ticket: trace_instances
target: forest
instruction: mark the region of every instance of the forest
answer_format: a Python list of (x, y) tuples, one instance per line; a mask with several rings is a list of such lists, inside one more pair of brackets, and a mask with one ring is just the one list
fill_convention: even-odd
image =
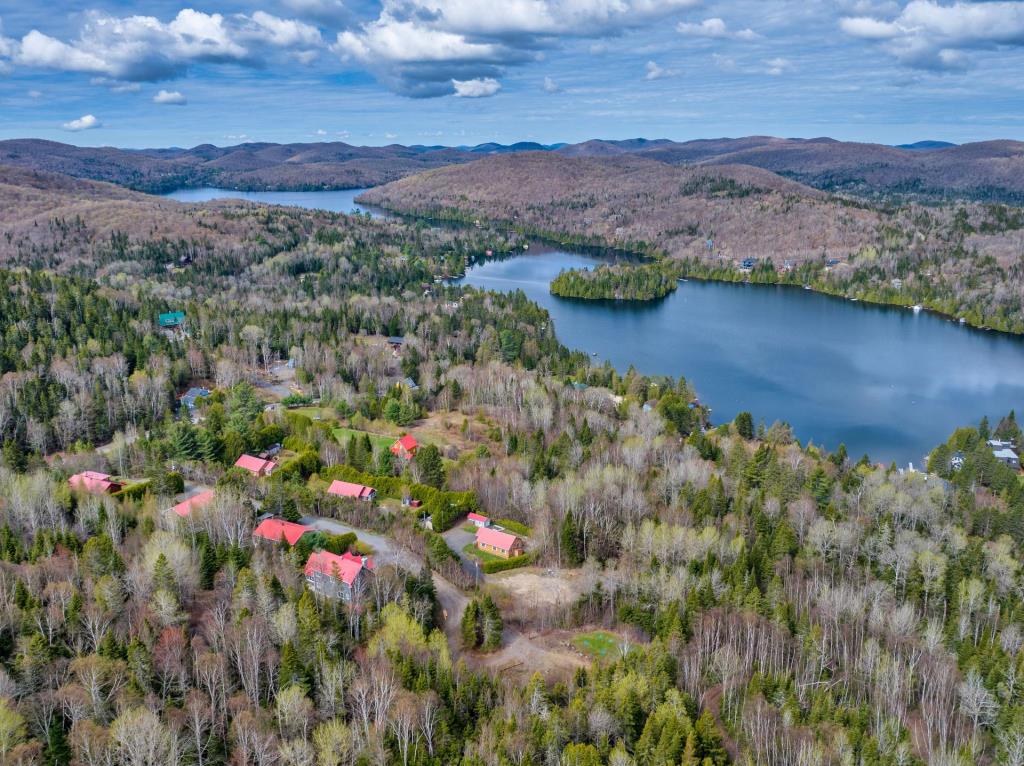
[(655, 264), (626, 264), (602, 265), (592, 269), (578, 269), (563, 271), (550, 283), (550, 290), (553, 295), (567, 298), (646, 301), (664, 297), (676, 289), (679, 275), (678, 269), (671, 263), (662, 262)]
[[(730, 423), (713, 423), (689, 381), (616, 370), (560, 345), (549, 315), (521, 293), (499, 294), (448, 285), (434, 278), (483, 250), (484, 233), (360, 217), (222, 204), (204, 218), (209, 238), (170, 249), (139, 231), (94, 238), (84, 217), (67, 262), (51, 244), (66, 235), (55, 225), (11, 243), (0, 290), (0, 459), (0, 763), (22, 766), (725, 766), (1022, 766), (1024, 762), (1024, 583), (1024, 492), (1017, 473), (996, 460), (986, 441), (1023, 439), (1013, 412), (960, 429), (934, 451), (925, 474), (801, 443), (788, 425), (743, 413)], [(484, 516), (527, 543), (521, 566), (476, 565), (467, 513)], [(321, 552), (374, 563), (343, 600), (319, 594), (305, 568)], [(120, 488), (96, 494), (68, 481), (88, 470), (111, 475)], [(252, 535), (268, 518), (299, 526), (295, 543)], [(244, 454), (270, 456), (274, 472), (258, 477), (234, 463)], [(370, 501), (332, 495), (335, 480), (375, 488)], [(408, 434), (420, 441), (409, 457), (390, 448)], [(183, 311), (181, 327), (160, 329), (159, 314)], [(205, 504), (178, 511), (200, 488), (211, 493)]]

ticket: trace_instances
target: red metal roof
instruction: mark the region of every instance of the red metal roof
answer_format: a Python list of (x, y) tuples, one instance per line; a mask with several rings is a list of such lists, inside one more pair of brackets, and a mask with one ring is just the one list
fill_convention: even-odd
[(294, 545), (306, 532), (313, 531), (303, 525), (274, 518), (269, 518), (260, 523), (253, 531), (253, 535), (274, 542), (279, 542), (283, 536), (290, 545)]
[(121, 484), (111, 480), (109, 474), (93, 471), (86, 471), (73, 475), (69, 479), (69, 483), (72, 488), (84, 490), (90, 492), (103, 493), (120, 490)]
[(408, 453), (412, 452), (418, 448), (418, 442), (412, 434), (406, 434), (398, 439), (391, 447), (391, 451), (396, 454), (398, 454), (403, 451)]
[(328, 493), (337, 496), (363, 499), (373, 494), (375, 490), (372, 488), (364, 485), (337, 480), (334, 480), (328, 489)]
[(489, 523), (489, 517), (474, 512), (470, 512), (467, 516), (468, 519), (472, 521), (479, 521), (485, 523)]
[(207, 490), (185, 500), (173, 506), (172, 510), (178, 515), (182, 517), (188, 517), (193, 510), (204, 506), (214, 499), (215, 494), (215, 490)]
[(518, 539), (516, 535), (487, 527), (479, 527), (476, 532), (476, 541), (507, 551), (511, 549)]
[(364, 567), (369, 570), (373, 570), (373, 562), (371, 558), (362, 556), (348, 552), (340, 556), (326, 551), (316, 551), (310, 555), (305, 568), (305, 575), (310, 576), (317, 572), (338, 578), (351, 587)]
[(260, 475), (266, 473), (270, 473), (275, 465), (274, 461), (270, 460), (266, 460), (246, 454), (244, 454), (237, 459), (234, 465), (245, 469), (256, 475)]

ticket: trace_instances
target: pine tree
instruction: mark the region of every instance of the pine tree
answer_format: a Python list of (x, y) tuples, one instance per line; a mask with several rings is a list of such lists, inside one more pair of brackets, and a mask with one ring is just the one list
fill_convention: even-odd
[(419, 470), (422, 483), (439, 489), (444, 487), (445, 479), (445, 471), (440, 451), (436, 445), (423, 445), (416, 451), (415, 462)]
[(486, 652), (500, 647), (503, 631), (503, 621), (499, 609), (491, 597), (488, 595), (484, 597), (481, 607), (482, 627), (483, 638), (482, 647)]
[(572, 514), (567, 512), (560, 527), (559, 540), (560, 548), (562, 555), (563, 563), (569, 566), (578, 566), (582, 561), (582, 557), (580, 549), (579, 533)]
[(477, 648), (480, 643), (479, 607), (477, 600), (471, 600), (466, 606), (463, 615), (460, 627), (462, 644), (463, 648), (469, 650)]
[(205, 590), (209, 590), (213, 588), (216, 574), (219, 569), (219, 562), (216, 552), (211, 544), (205, 543), (200, 547), (200, 587)]
[(197, 460), (200, 455), (200, 446), (195, 431), (190, 424), (182, 421), (175, 424), (171, 432), (171, 451), (176, 458), (183, 460)]
[(199, 429), (198, 438), (197, 436), (199, 458), (206, 463), (214, 463), (218, 461), (222, 454), (222, 445), (217, 437), (212, 431), (207, 428)]

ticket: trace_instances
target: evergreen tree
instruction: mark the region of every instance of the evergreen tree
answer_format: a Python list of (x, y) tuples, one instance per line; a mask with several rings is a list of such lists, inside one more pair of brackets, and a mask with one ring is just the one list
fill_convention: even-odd
[(469, 650), (477, 648), (480, 644), (480, 619), (478, 602), (474, 599), (467, 604), (464, 611), (460, 626), (460, 633), (463, 648)]
[(414, 460), (419, 471), (421, 483), (440, 489), (444, 486), (446, 478), (442, 457), (440, 451), (436, 445), (422, 445), (416, 452)]
[(582, 557), (579, 532), (572, 513), (566, 513), (561, 525), (559, 535), (559, 543), (564, 565), (577, 566), (582, 563)]
[(736, 430), (740, 437), (746, 440), (751, 440), (754, 436), (754, 428), (753, 419), (751, 413), (745, 411), (737, 414), (734, 423)]

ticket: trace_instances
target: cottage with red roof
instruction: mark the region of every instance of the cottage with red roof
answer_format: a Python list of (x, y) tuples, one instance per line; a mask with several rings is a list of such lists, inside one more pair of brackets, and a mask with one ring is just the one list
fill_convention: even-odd
[(277, 466), (273, 460), (265, 459), (246, 454), (244, 454), (237, 459), (234, 465), (245, 469), (257, 477), (269, 476)]
[(418, 448), (418, 443), (414, 436), (407, 434), (400, 438), (390, 447), (390, 451), (396, 456), (401, 457), (407, 460), (412, 458)]
[(193, 511), (205, 506), (211, 502), (215, 495), (215, 490), (207, 490), (191, 497), (177, 504), (172, 507), (173, 512), (179, 516), (184, 518), (190, 516)]
[(112, 494), (122, 489), (123, 483), (112, 480), (109, 474), (93, 471), (85, 471), (74, 475), (69, 478), (69, 485), (74, 489), (96, 494)]
[(305, 568), (305, 576), (307, 584), (317, 595), (349, 601), (375, 567), (371, 558), (348, 552), (341, 556), (322, 550), (311, 553)]
[(477, 527), (489, 527), (491, 523), (489, 517), (474, 512), (470, 512), (467, 516), (468, 520), (472, 522)]
[(525, 553), (525, 547), (523, 541), (516, 535), (489, 527), (478, 527), (476, 534), (476, 548), (484, 552), (507, 559), (517, 557)]
[(331, 495), (356, 499), (369, 502), (373, 500), (375, 496), (375, 489), (364, 485), (337, 480), (334, 480), (331, 484), (327, 491)]
[(315, 531), (303, 525), (276, 518), (267, 518), (256, 527), (253, 532), (253, 537), (274, 543), (279, 543), (283, 537), (289, 545), (295, 545), (306, 532)]

